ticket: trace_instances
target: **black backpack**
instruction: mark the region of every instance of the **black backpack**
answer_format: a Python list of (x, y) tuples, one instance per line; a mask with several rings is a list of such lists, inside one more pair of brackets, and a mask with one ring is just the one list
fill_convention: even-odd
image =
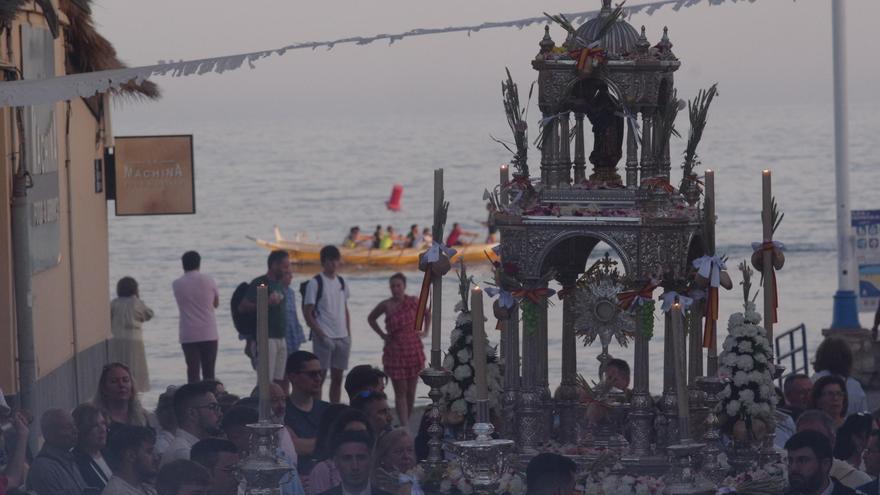
[[(317, 282), (317, 288), (314, 306), (316, 316), (318, 312), (318, 305), (323, 293), (323, 279), (319, 273), (313, 277)], [(304, 316), (305, 312), (304, 306), (305, 306), (306, 291), (309, 280), (306, 280), (300, 284), (299, 290), (301, 295), (301, 308), (303, 311)], [(345, 291), (345, 281), (341, 276), (337, 275), (338, 280), (340, 281), (341, 289)]]
[(249, 284), (248, 282), (242, 282), (236, 288), (232, 295), (230, 303), (230, 312), (232, 316), (234, 326), (240, 336), (253, 339), (256, 335), (256, 312), (246, 313), (242, 313), (238, 310), (240, 305), (247, 295)]

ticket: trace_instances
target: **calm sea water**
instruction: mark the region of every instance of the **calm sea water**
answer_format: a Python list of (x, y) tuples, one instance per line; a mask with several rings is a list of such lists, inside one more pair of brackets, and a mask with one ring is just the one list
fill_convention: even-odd
[[(425, 226), (430, 220), (433, 168), (445, 168), (447, 198), (451, 202), (450, 220), (477, 231), (484, 216), (483, 189), (496, 183), (498, 167), (509, 155), (487, 137), (509, 135), (501, 112), (450, 117), (409, 112), (375, 117), (368, 124), (331, 117), (303, 120), (181, 122), (174, 118), (145, 120), (121, 119), (116, 124), (118, 134), (187, 132), (195, 135), (197, 215), (117, 218), (110, 212), (111, 296), (116, 279), (129, 274), (139, 281), (142, 298), (157, 314), (144, 331), (153, 390), (143, 397), (151, 407), (165, 386), (185, 382), (185, 365), (177, 339), (177, 310), (170, 284), (180, 273), (180, 254), (193, 248), (202, 254), (203, 271), (214, 276), (221, 290), (221, 305), (217, 312), (220, 334), (217, 374), (231, 392), (247, 394), (256, 381), (230, 320), (228, 302), (235, 285), (264, 272), (266, 253), (245, 236), (270, 237), (276, 223), (287, 236), (304, 233), (317, 242), (339, 243), (352, 224), (368, 230), (380, 223), (404, 229), (413, 223)], [(836, 262), (831, 107), (807, 105), (778, 107), (716, 107), (699, 153), (704, 165), (717, 170), (718, 251), (729, 255), (731, 268), (750, 254), (748, 243), (760, 238), (761, 169), (772, 168), (774, 193), (786, 217), (776, 237), (787, 244), (787, 264), (779, 274), (780, 331), (805, 322), (811, 352), (821, 339), (820, 330), (831, 323), (832, 296), (836, 288)], [(879, 104), (851, 108), (850, 144), (852, 206), (856, 208), (880, 208), (880, 169), (874, 146), (880, 133)], [(352, 364), (381, 364), (381, 341), (366, 324), (367, 313), (388, 294), (387, 280), (393, 271), (344, 272), (350, 286), (353, 341)], [(550, 309), (550, 388), (560, 381), (561, 303)], [(444, 286), (443, 336), (446, 346), (455, 316), (451, 310), (457, 297), (453, 277)], [(720, 328), (723, 339), (728, 315), (742, 307), (738, 288), (722, 294)], [(598, 348), (578, 347), (578, 369), (586, 376), (596, 376)], [(662, 365), (662, 335), (651, 341), (652, 390), (659, 390)], [(402, 213), (388, 213), (383, 204), (395, 182), (405, 185)], [(482, 264), (469, 268), (480, 282), (489, 278), (489, 270)], [(420, 272), (408, 270), (411, 294), (417, 290)], [(628, 358), (632, 350), (611, 348), (613, 354)], [(673, 143), (673, 156), (680, 156), (682, 140)], [(297, 272), (295, 284), (310, 275)], [(538, 159), (533, 153), (531, 167), (538, 169)], [(687, 129), (686, 119), (680, 119), (679, 128)], [(871, 316), (862, 314), (863, 326)], [(423, 386), (417, 395), (427, 396)]]

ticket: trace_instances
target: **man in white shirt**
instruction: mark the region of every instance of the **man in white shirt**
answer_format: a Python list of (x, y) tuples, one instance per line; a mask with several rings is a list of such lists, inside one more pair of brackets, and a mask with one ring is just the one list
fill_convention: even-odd
[(341, 264), (341, 254), (335, 246), (330, 245), (322, 247), (320, 255), (323, 271), (308, 282), (304, 301), (303, 312), (307, 323), (312, 332), (313, 348), (314, 353), (318, 358), (325, 378), (328, 368), (330, 372), (330, 403), (340, 403), (343, 374), (348, 365), (351, 348), (350, 317), (347, 305), (349, 294), (348, 288), (343, 278), (337, 274)]
[(156, 490), (149, 484), (158, 472), (158, 457), (155, 452), (155, 436), (151, 428), (142, 426), (120, 425), (115, 427), (107, 445), (107, 460), (113, 471), (113, 475), (101, 493), (105, 495), (156, 495)]
[(195, 251), (188, 251), (181, 256), (184, 274), (173, 282), (172, 287), (179, 310), (179, 337), (186, 363), (188, 383), (195, 383), (204, 380), (213, 380), (217, 352), (218, 338), (215, 311), (219, 304), (219, 295), (214, 278), (200, 272), (200, 254)]
[(162, 457), (162, 466), (179, 459), (189, 459), (192, 446), (199, 440), (221, 434), (220, 423), (222, 415), (219, 405), (209, 385), (200, 383), (182, 385), (174, 394), (174, 406), (176, 419), (178, 424), (174, 439)]

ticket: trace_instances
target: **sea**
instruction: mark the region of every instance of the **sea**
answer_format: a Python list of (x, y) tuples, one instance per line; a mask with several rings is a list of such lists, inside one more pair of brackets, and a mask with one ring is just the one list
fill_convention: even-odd
[[(144, 403), (151, 408), (162, 390), (185, 381), (185, 365), (178, 339), (178, 312), (170, 285), (181, 274), (180, 255), (187, 250), (198, 250), (202, 257), (202, 271), (214, 277), (219, 287), (221, 304), (216, 314), (220, 335), (217, 376), (233, 394), (248, 395), (257, 380), (231, 322), (228, 303), (235, 286), (265, 272), (267, 252), (248, 238), (272, 239), (276, 224), (285, 237), (299, 236), (317, 243), (340, 243), (351, 225), (371, 232), (378, 223), (404, 232), (412, 224), (427, 226), (431, 220), (433, 169), (444, 168), (450, 222), (460, 222), (465, 229), (483, 233), (486, 210), (482, 192), (497, 184), (499, 166), (509, 160), (509, 152), (489, 138), (510, 136), (499, 104), (497, 112), (463, 110), (453, 115), (391, 109), (366, 121), (329, 116), (216, 119), (174, 116), (118, 119), (114, 124), (118, 135), (186, 133), (195, 135), (196, 215), (117, 217), (109, 203), (111, 299), (118, 278), (128, 275), (138, 279), (142, 300), (155, 311), (155, 317), (143, 326), (152, 389), (142, 394)], [(786, 244), (786, 264), (778, 274), (779, 306), (778, 333), (804, 323), (811, 357), (832, 319), (832, 297), (837, 288), (832, 108), (826, 103), (777, 105), (722, 105), (714, 108), (699, 153), (702, 169), (716, 170), (718, 252), (728, 256), (728, 267), (735, 284), (741, 280), (735, 264), (750, 256), (750, 242), (761, 240), (761, 170), (772, 170), (773, 193), (785, 215), (775, 237)], [(851, 105), (850, 112), (850, 188), (852, 209), (880, 209), (880, 161), (875, 147), (880, 130), (880, 103)], [(367, 314), (388, 295), (388, 278), (397, 270), (342, 268), (349, 288), (353, 341), (351, 363), (381, 366), (382, 342), (367, 324)], [(561, 303), (549, 308), (549, 373), (551, 390), (559, 383), (561, 368)], [(456, 314), (457, 289), (453, 273), (444, 283), (442, 325), (444, 347), (448, 345)], [(739, 286), (721, 293), (719, 339), (725, 338), (728, 315), (741, 310), (744, 301)], [(661, 391), (663, 336), (658, 330), (650, 344), (651, 391)], [(597, 376), (599, 347), (578, 345), (578, 371), (589, 379)], [(404, 187), (402, 212), (389, 212), (383, 204), (395, 183)], [(491, 280), (487, 262), (467, 266), (477, 282)], [(411, 295), (417, 293), (422, 274), (411, 267), (405, 270)], [(315, 271), (295, 266), (295, 286)], [(611, 354), (631, 361), (632, 350), (613, 346)], [(685, 139), (674, 139), (671, 156), (680, 158)], [(540, 157), (532, 148), (530, 165), (537, 174)], [(420, 383), (417, 402), (427, 403), (427, 388)], [(598, 245), (591, 256), (602, 256), (609, 247)], [(862, 326), (870, 326), (873, 315), (862, 313)], [(686, 116), (679, 116), (678, 129), (687, 129)], [(497, 345), (500, 334), (491, 329), (490, 342)], [(681, 178), (679, 168), (673, 167), (673, 184)]]

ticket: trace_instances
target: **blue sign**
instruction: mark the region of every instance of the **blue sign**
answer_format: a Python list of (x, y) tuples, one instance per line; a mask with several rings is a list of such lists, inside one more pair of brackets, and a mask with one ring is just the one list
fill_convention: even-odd
[(852, 210), (852, 223), (855, 239), (855, 252), (859, 273), (859, 310), (865, 312), (874, 312), (880, 302), (880, 210)]

